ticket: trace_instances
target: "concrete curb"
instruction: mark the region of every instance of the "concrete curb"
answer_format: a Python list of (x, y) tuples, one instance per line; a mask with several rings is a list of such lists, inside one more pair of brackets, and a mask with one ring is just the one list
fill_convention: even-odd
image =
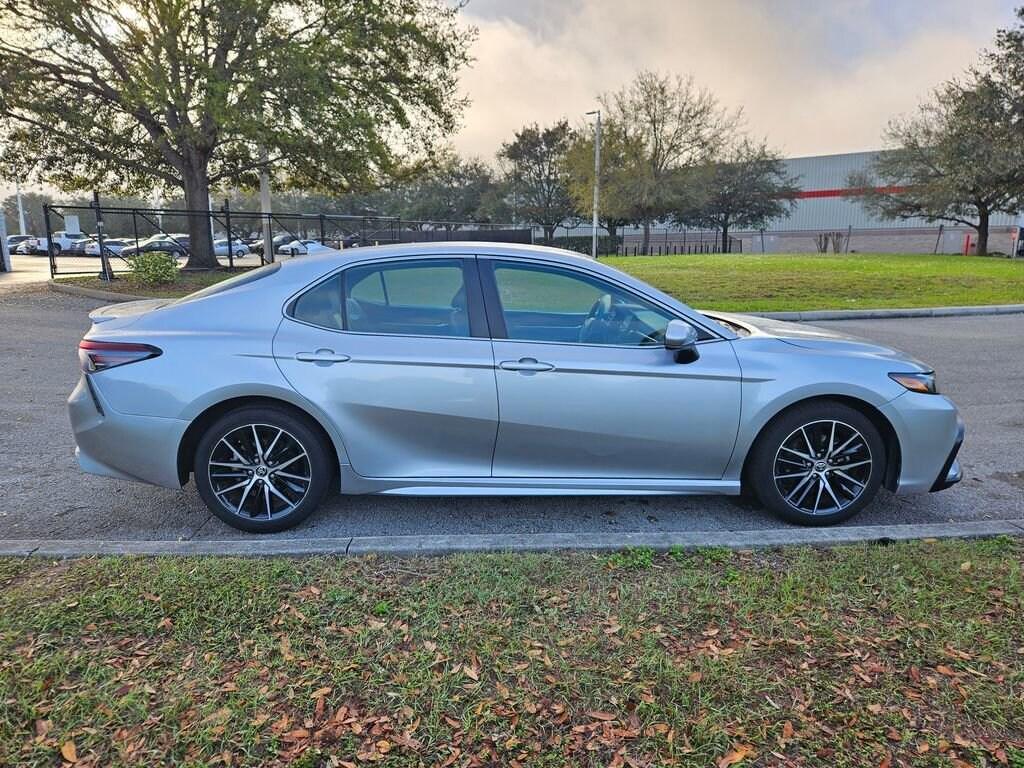
[(849, 310), (822, 310), (791, 312), (762, 312), (749, 314), (772, 319), (801, 322), (809, 321), (910, 318), (933, 317), (947, 317), (1016, 314), (1024, 313), (1024, 304), (1008, 304), (1004, 305), (968, 306)]
[[(1024, 313), (1024, 304), (1010, 304), (1008, 305), (964, 306), (921, 308), (844, 310), (818, 310), (791, 312), (759, 312), (743, 313), (764, 318), (800, 322), (842, 320), (964, 316), (1013, 314)], [(51, 290), (72, 295), (115, 302), (123, 302), (150, 299), (154, 297), (125, 294), (60, 283), (51, 279), (48, 283)]]
[(91, 298), (119, 303), (124, 302), (151, 299), (155, 297), (148, 297), (114, 292), (72, 285), (63, 284), (51, 279), (47, 283), (50, 289), (54, 291), (75, 296)]
[(422, 556), (472, 552), (515, 552), (568, 550), (609, 551), (632, 547), (648, 547), (661, 551), (675, 548), (724, 547), (734, 549), (750, 549), (800, 545), (823, 547), (866, 542), (885, 542), (935, 538), (983, 538), (1001, 535), (1024, 536), (1024, 519), (1000, 521), (872, 526), (842, 526), (830, 528), (783, 528), (760, 530), (731, 531), (594, 534), (515, 534), (392, 536), (311, 539), (291, 539), (276, 537), (239, 540), (178, 541), (44, 540), (0, 540), (0, 556), (33, 556), (58, 558), (113, 555), (220, 555), (246, 557), (265, 556), (353, 555), (378, 554), (400, 556)]

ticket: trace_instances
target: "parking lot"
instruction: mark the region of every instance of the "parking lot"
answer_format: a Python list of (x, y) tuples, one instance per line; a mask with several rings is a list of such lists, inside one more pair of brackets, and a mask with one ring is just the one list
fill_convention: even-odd
[[(247, 537), (210, 516), (192, 487), (174, 491), (86, 475), (77, 470), (64, 403), (78, 376), (77, 342), (88, 326), (87, 312), (103, 302), (52, 293), (41, 286), (0, 295), (0, 423), (4, 426), (0, 448), (0, 522), (3, 539), (120, 539), (153, 540), (226, 539)], [(901, 348), (936, 366), (941, 388), (961, 406), (968, 431), (961, 457), (965, 472), (965, 482), (944, 493), (896, 498), (884, 490), (874, 504), (850, 523), (873, 525), (1024, 518), (1024, 363), (1024, 314), (934, 319), (869, 320), (827, 324)], [(416, 498), (380, 496), (340, 497), (330, 498), (316, 515), (301, 526), (276, 536), (293, 538), (444, 534), (579, 533), (733, 531), (784, 527), (778, 520), (731, 499), (706, 497)]]

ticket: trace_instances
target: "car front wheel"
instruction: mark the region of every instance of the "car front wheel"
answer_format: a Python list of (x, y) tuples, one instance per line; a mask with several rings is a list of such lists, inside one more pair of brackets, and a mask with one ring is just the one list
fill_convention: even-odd
[(877, 427), (860, 411), (840, 402), (820, 401), (795, 407), (769, 423), (756, 443), (749, 478), (753, 490), (765, 506), (787, 521), (804, 525), (828, 525), (848, 519), (870, 503), (879, 489), (885, 472), (886, 456), (885, 446)]
[(244, 531), (264, 533), (281, 531), (296, 525), (308, 517), (321, 503), (333, 474), (330, 455), (322, 437), (307, 420), (286, 410), (272, 407), (245, 407), (226, 414), (209, 427), (198, 444), (195, 457), (194, 474), (201, 497), (212, 512), (227, 524)]

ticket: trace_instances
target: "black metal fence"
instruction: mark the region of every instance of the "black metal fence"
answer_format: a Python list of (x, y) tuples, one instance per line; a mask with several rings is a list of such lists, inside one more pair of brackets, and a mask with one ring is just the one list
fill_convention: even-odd
[[(521, 243), (532, 243), (532, 230), (503, 224), (408, 220), (395, 217), (346, 215), (321, 213), (268, 213), (232, 210), (227, 202), (218, 210), (191, 210), (148, 208), (126, 208), (103, 206), (97, 196), (92, 205), (44, 205), (45, 241), (39, 251), (48, 255), (51, 276), (89, 275), (98, 273), (105, 278), (130, 269), (129, 255), (146, 251), (165, 251), (185, 261), (191, 255), (190, 224), (201, 219), (203, 232), (208, 229), (218, 261), (226, 268), (259, 266), (282, 256), (303, 256), (310, 242), (338, 249), (386, 244), (462, 240), (485, 240)], [(263, 242), (265, 230), (272, 236), (269, 245)]]
[[(726, 236), (724, 243), (719, 233), (708, 231), (652, 227), (648, 234), (646, 247), (642, 231), (632, 228), (621, 228), (611, 235), (606, 228), (599, 228), (597, 250), (598, 256), (654, 256), (688, 254), (743, 253), (743, 239)], [(592, 228), (588, 223), (572, 226), (560, 226), (555, 229), (552, 237), (545, 244), (590, 255), (592, 248)], [(543, 242), (543, 238), (535, 232), (535, 242)]]

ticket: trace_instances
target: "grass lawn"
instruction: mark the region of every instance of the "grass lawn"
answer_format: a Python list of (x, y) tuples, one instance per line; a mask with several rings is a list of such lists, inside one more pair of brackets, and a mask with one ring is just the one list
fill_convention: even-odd
[[(735, 311), (779, 311), (1024, 303), (1024, 260), (939, 255), (877, 254), (826, 255), (816, 254), (689, 255), (652, 257), (607, 257), (602, 261), (632, 274), (697, 308)], [(107, 290), (155, 296), (181, 296), (231, 275), (226, 271), (210, 273), (183, 273), (180, 283), (147, 289), (126, 278), (109, 285), (93, 277), (61, 278), (61, 281)]]
[(180, 272), (177, 280), (173, 283), (153, 286), (143, 285), (132, 279), (130, 275), (120, 274), (116, 280), (110, 282), (104, 281), (94, 276), (57, 277), (57, 282), (130, 295), (173, 298), (184, 296), (238, 274), (241, 270), (222, 269), (208, 272)]
[(979, 542), (942, 542), (766, 552), (736, 552), (496, 555), (409, 559), (170, 559), (0, 560), (0, 764), (24, 766), (83, 765), (506, 766), (1024, 766), (1024, 544), (1006, 538)]
[(648, 257), (607, 257), (604, 262), (628, 272), (697, 308), (736, 311), (783, 311), (1024, 303), (1024, 260), (946, 255), (872, 254), (797, 254), (737, 254)]

